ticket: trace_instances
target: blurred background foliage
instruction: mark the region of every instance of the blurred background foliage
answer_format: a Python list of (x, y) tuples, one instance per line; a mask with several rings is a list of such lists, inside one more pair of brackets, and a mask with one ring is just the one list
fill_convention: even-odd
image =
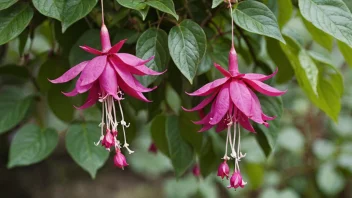
[[(77, 47), (83, 44), (100, 49), (99, 31), (101, 12), (96, 0), (80, 1), (85, 7), (77, 13), (61, 10), (58, 16), (40, 8), (42, 0), (25, 1), (5, 0), (0, 5), (0, 71), (0, 187), (3, 197), (168, 197), (172, 198), (195, 197), (215, 198), (220, 197), (296, 198), (303, 197), (352, 197), (352, 78), (352, 50), (349, 42), (338, 36), (332, 36), (307, 16), (301, 6), (304, 0), (262, 0), (259, 8), (270, 9), (279, 29), (267, 32), (247, 27), (237, 19), (235, 32), (241, 72), (271, 73), (276, 66), (280, 69), (277, 77), (271, 83), (280, 88), (290, 90), (279, 100), (261, 97), (264, 112), (281, 115), (268, 129), (257, 126), (258, 135), (245, 134), (241, 145), (247, 154), (242, 164), (244, 177), (248, 184), (245, 188), (236, 191), (227, 189), (228, 181), (216, 177), (216, 169), (224, 152), (225, 135), (211, 130), (201, 134), (196, 132), (199, 128), (189, 121), (200, 118), (195, 114), (186, 114), (180, 109), (181, 105), (188, 107), (199, 101), (183, 93), (194, 90), (209, 81), (219, 78), (220, 74), (211, 66), (214, 61), (226, 67), (231, 38), (231, 23), (227, 5), (221, 0), (173, 0), (175, 10), (161, 8), (148, 1), (105, 0), (106, 21), (113, 43), (128, 38), (122, 51), (132, 53), (142, 58), (158, 53), (159, 58), (147, 66), (160, 71), (167, 67), (168, 71), (162, 78), (140, 78), (144, 85), (157, 84), (159, 88), (147, 96), (153, 103), (146, 104), (129, 97), (124, 102), (128, 120), (131, 124), (127, 134), (136, 153), (126, 156), (130, 166), (122, 171), (105, 162), (111, 157), (102, 148), (93, 146), (93, 141), (99, 138), (99, 130), (93, 126), (100, 120), (101, 113), (98, 106), (79, 112), (72, 107), (83, 103), (85, 95), (67, 99), (60, 92), (70, 90), (74, 84), (52, 85), (46, 80), (56, 78), (73, 65), (93, 57)], [(200, 61), (193, 70), (194, 74), (184, 73), (177, 63), (172, 61), (172, 49), (168, 49), (168, 35), (174, 26), (187, 18), (198, 24), (196, 28), (206, 34), (206, 53), (199, 53)], [(16, 14), (17, 26), (12, 26), (12, 32), (7, 32), (8, 19)], [(196, 164), (200, 164), (201, 176), (193, 176), (192, 169)], [(168, 139), (169, 127), (176, 129), (177, 139)], [(158, 154), (151, 153), (147, 150), (153, 142), (158, 146)], [(182, 146), (185, 152), (179, 155), (171, 155), (175, 147)], [(83, 158), (88, 150), (99, 158)], [(340, 7), (343, 0), (334, 0), (332, 4)], [(344, 0), (346, 6), (352, 10), (352, 1)], [(347, 27), (352, 35), (351, 24), (345, 23)], [(150, 47), (150, 39), (155, 39), (155, 44)], [(305, 0), (309, 2), (324, 2), (319, 0)], [(235, 11), (243, 11), (239, 4)], [(242, 1), (250, 6), (257, 5)]]

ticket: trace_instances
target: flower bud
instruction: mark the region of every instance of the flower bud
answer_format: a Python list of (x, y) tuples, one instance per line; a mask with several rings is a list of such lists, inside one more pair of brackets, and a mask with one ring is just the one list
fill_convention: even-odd
[(128, 164), (127, 164), (125, 156), (123, 155), (119, 149), (116, 149), (116, 153), (114, 157), (114, 162), (115, 166), (120, 167), (118, 168), (124, 169), (124, 167), (130, 165)]
[(222, 163), (221, 163), (218, 169), (218, 173), (217, 176), (219, 176), (223, 179), (226, 175), (227, 180), (229, 176), (229, 167), (226, 161), (226, 160)]
[(236, 173), (235, 171), (231, 177), (230, 182), (230, 186), (227, 187), (230, 188), (236, 188), (234, 189), (240, 188), (238, 187), (244, 188), (244, 187), (247, 183), (243, 181), (243, 179), (239, 171), (236, 171)]
[(111, 149), (109, 148), (115, 145), (115, 139), (113, 135), (110, 130), (106, 130), (106, 133), (102, 141), (102, 145), (107, 149)]

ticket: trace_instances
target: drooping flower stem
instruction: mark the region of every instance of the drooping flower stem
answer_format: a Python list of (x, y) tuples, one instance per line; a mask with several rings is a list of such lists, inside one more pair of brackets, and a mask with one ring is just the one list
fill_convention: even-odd
[(125, 126), (127, 129), (130, 125), (130, 123), (127, 124), (125, 120), (124, 121), (124, 116), (121, 104), (122, 103), (118, 100), (119, 107), (121, 115), (122, 121), (121, 119), (120, 123), (122, 126), (124, 137), (124, 143), (123, 147), (124, 147), (128, 150), (129, 154), (131, 154), (135, 152), (131, 150), (129, 148), (129, 144), (127, 142), (127, 138), (125, 132)]
[(102, 24), (105, 24), (104, 19), (104, 7), (103, 0), (101, 0), (101, 4), (102, 16)]

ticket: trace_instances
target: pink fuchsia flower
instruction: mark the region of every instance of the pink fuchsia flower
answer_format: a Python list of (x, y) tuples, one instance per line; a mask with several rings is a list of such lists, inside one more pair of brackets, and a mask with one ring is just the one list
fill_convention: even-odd
[(124, 167), (130, 165), (128, 164), (127, 164), (125, 156), (122, 154), (120, 149), (116, 149), (116, 153), (114, 157), (114, 162), (115, 166), (120, 167), (118, 168), (124, 169)]
[(217, 176), (221, 177), (223, 179), (225, 176), (228, 180), (229, 174), (229, 167), (226, 160), (223, 160), (225, 161), (221, 163), (218, 169), (218, 171)]
[(192, 169), (192, 172), (195, 177), (199, 177), (200, 175), (200, 168), (198, 164), (195, 164)]
[[(135, 75), (141, 76), (148, 75), (159, 75), (163, 73), (154, 71), (148, 68), (145, 64), (154, 58), (143, 60), (131, 54), (119, 52), (126, 40), (122, 40), (113, 46), (111, 46), (109, 34), (108, 30), (103, 22), (100, 33), (102, 50), (98, 50), (87, 46), (81, 46), (82, 49), (97, 56), (91, 60), (85, 61), (75, 66), (70, 69), (60, 77), (54, 80), (49, 80), (53, 83), (65, 83), (72, 80), (76, 77), (79, 76), (74, 89), (70, 93), (63, 93), (69, 97), (75, 96), (89, 91), (88, 97), (86, 101), (81, 107), (77, 107), (77, 109), (84, 109), (92, 106), (98, 101), (102, 103), (102, 120), (100, 124), (101, 130), (101, 137), (97, 145), (102, 141), (104, 148), (110, 148), (113, 144), (117, 150), (121, 148), (121, 143), (117, 139), (117, 135), (110, 134), (110, 131), (117, 133), (117, 126), (121, 124), (124, 136), (124, 142), (123, 146), (127, 149), (130, 154), (134, 152), (129, 149), (129, 145), (126, 140), (125, 129), (130, 126), (124, 119), (122, 107), (120, 102), (123, 98), (124, 93), (143, 101), (148, 102), (152, 102), (144, 97), (143, 93), (153, 91), (157, 87), (149, 88), (145, 87), (136, 79)], [(117, 101), (122, 120), (118, 121), (116, 114), (115, 101)], [(103, 135), (104, 127), (107, 131), (107, 135)]]
[(149, 152), (156, 154), (158, 151), (157, 147), (156, 147), (155, 143), (151, 143), (148, 149)]
[(247, 183), (243, 181), (243, 179), (239, 171), (235, 171), (231, 177), (230, 182), (230, 186), (229, 184), (228, 188), (234, 188), (236, 189), (240, 187), (240, 188), (244, 188), (244, 187)]

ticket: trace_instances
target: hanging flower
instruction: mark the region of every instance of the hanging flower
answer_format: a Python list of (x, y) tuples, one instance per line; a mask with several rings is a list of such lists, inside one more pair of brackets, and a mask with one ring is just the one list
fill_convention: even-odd
[(155, 143), (152, 142), (149, 147), (148, 150), (151, 154), (152, 153), (157, 154), (158, 150), (158, 149), (155, 144)]
[(226, 160), (224, 160), (224, 162), (220, 164), (220, 167), (219, 165), (217, 176), (221, 177), (223, 179), (225, 176), (228, 180), (229, 174), (229, 167)]
[(192, 173), (195, 177), (199, 177), (201, 173), (200, 170), (199, 164), (195, 164), (192, 169)]
[[(130, 150), (126, 139), (125, 128), (128, 128), (130, 124), (125, 121), (121, 103), (124, 93), (143, 101), (148, 102), (152, 102), (144, 97), (143, 93), (153, 91), (157, 87), (149, 88), (145, 87), (136, 79), (134, 75), (144, 76), (145, 75), (159, 75), (163, 73), (154, 71), (148, 68), (145, 64), (154, 58), (153, 56), (145, 61), (133, 55), (126, 53), (119, 53), (119, 52), (126, 40), (122, 40), (113, 46), (111, 46), (110, 38), (108, 30), (104, 23), (104, 16), (102, 13), (103, 22), (100, 33), (102, 50), (100, 51), (87, 46), (81, 46), (82, 49), (97, 56), (91, 60), (85, 61), (75, 66), (70, 69), (60, 77), (54, 80), (49, 80), (53, 83), (64, 83), (69, 81), (80, 75), (72, 92), (62, 94), (71, 97), (89, 91), (88, 97), (85, 103), (80, 107), (75, 107), (78, 109), (85, 109), (92, 106), (97, 102), (102, 102), (102, 120), (99, 126), (101, 127), (101, 136), (96, 145), (101, 144), (109, 151), (111, 146), (115, 146), (115, 150), (120, 152), (115, 155), (120, 159), (125, 158), (119, 150), (123, 145), (131, 155), (134, 151)], [(121, 124), (124, 138), (124, 143), (122, 146), (118, 139), (117, 126)], [(118, 121), (116, 114), (115, 101), (117, 101), (118, 106), (122, 119)], [(104, 129), (107, 129), (104, 136)], [(126, 165), (128, 163), (121, 163)]]
[(236, 188), (234, 189), (240, 188), (238, 187), (244, 188), (244, 187), (247, 183), (248, 182), (244, 182), (242, 177), (239, 171), (235, 171), (231, 177), (230, 182), (230, 186), (229, 184), (228, 188)]
[[(227, 134), (225, 154), (223, 158), (226, 161), (232, 159), (227, 155), (228, 149), (228, 145), (230, 145), (231, 154), (229, 155), (235, 160), (235, 173), (232, 177), (238, 178), (240, 175), (239, 161), (247, 154), (243, 154), (240, 150), (240, 126), (249, 131), (255, 133), (255, 131), (250, 121), (265, 125), (267, 127), (269, 127), (268, 121), (275, 119), (275, 117), (270, 117), (263, 112), (258, 98), (254, 91), (255, 91), (268, 96), (278, 96), (282, 95), (287, 91), (280, 91), (262, 82), (273, 77), (277, 73), (277, 69), (273, 74), (267, 76), (267, 75), (252, 73), (240, 73), (238, 69), (238, 63), (237, 54), (233, 44), (233, 19), (232, 21), (232, 46), (229, 55), (229, 70), (225, 70), (219, 65), (215, 63), (214, 66), (221, 72), (224, 77), (209, 83), (192, 93), (187, 94), (191, 96), (207, 96), (202, 102), (192, 109), (188, 109), (182, 108), (186, 111), (198, 111), (202, 114), (203, 109), (209, 105), (210, 109), (209, 113), (202, 117), (201, 120), (193, 123), (204, 126), (200, 130), (200, 132), (207, 131), (216, 125), (216, 131), (219, 132), (227, 129)], [(220, 173), (217, 174), (223, 178), (226, 174), (223, 170), (224, 164), (222, 163), (219, 168)], [(246, 183), (232, 182), (237, 185), (230, 185), (235, 186)], [(231, 5), (230, 7), (230, 14), (232, 12)], [(232, 127), (233, 129), (233, 140), (232, 137)]]

